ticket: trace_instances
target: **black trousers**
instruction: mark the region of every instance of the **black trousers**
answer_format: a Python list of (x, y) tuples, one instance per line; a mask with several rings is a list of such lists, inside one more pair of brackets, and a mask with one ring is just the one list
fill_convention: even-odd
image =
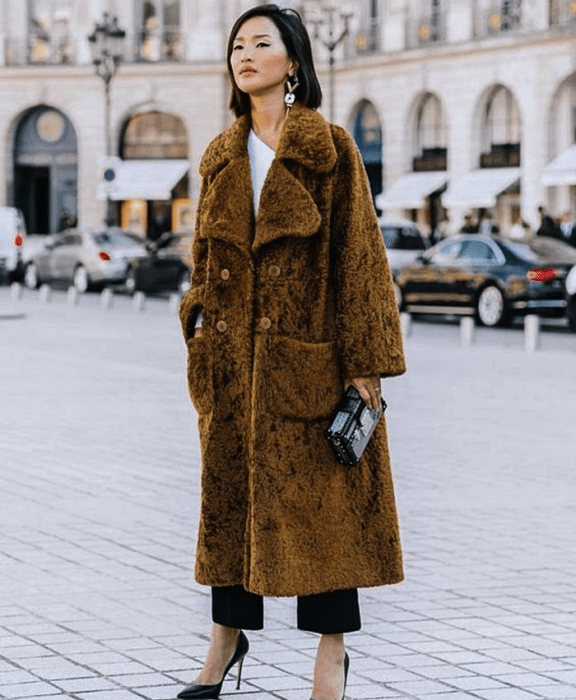
[[(334, 634), (358, 631), (361, 627), (361, 621), (357, 589), (347, 589), (306, 596), (298, 596), (297, 601), (297, 629), (323, 634)], [(264, 623), (263, 597), (246, 591), (242, 586), (221, 586), (212, 588), (212, 622), (239, 629), (256, 630), (263, 629)]]

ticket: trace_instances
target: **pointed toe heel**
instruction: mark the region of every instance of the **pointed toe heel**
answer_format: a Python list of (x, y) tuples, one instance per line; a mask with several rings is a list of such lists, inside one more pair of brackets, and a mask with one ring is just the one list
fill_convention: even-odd
[(192, 684), (183, 689), (176, 697), (180, 700), (216, 700), (220, 695), (223, 683), (232, 667), (238, 663), (238, 671), (236, 688), (239, 690), (244, 659), (249, 649), (249, 643), (247, 638), (244, 633), (240, 631), (237, 647), (232, 658), (224, 671), (223, 677), (219, 683), (212, 685)]

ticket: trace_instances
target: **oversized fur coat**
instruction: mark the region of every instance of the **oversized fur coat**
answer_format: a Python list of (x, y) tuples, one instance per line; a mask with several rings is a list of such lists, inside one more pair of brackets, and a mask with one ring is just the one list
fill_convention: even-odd
[[(403, 579), (402, 559), (385, 424), (382, 419), (358, 467), (343, 466), (336, 461), (323, 432), (343, 392), (344, 379), (375, 375), (388, 378), (405, 372), (400, 326), (388, 263), (361, 159), (352, 139), (343, 128), (329, 124), (316, 112), (295, 104), (289, 114), (261, 194), (257, 219), (254, 212), (247, 142), (250, 124), (243, 116), (210, 143), (199, 166), (202, 180), (192, 252), (194, 265), (191, 288), (182, 301), (180, 313), (187, 346), (189, 394), (198, 414), (202, 461), (202, 497), (196, 561), (196, 581), (209, 586), (242, 584), (248, 591), (269, 596), (307, 595), (331, 590), (392, 584)], [(203, 309), (203, 335), (194, 339), (193, 325), (198, 310)]]

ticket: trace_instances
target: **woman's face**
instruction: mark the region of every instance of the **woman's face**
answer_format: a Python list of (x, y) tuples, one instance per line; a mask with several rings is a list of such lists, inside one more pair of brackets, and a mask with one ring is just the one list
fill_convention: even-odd
[(283, 95), (285, 81), (294, 68), (294, 62), (289, 58), (279, 31), (274, 22), (266, 17), (253, 17), (245, 22), (240, 28), (234, 41), (230, 60), (235, 81), (239, 89), (251, 96), (262, 96), (277, 91)]

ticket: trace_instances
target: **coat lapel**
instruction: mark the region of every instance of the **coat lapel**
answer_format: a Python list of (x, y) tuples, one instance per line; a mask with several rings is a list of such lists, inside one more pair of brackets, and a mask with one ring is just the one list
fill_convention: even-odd
[[(264, 245), (283, 237), (304, 237), (313, 235), (320, 227), (321, 215), (304, 181), (315, 174), (328, 173), (335, 165), (337, 156), (329, 126), (322, 116), (316, 112), (297, 104), (292, 107), (285, 123), (275, 156), (262, 190), (255, 233), (255, 217), (253, 209), (253, 194), (247, 145), (250, 124), (247, 116), (241, 117), (209, 145), (200, 165), (200, 175), (213, 179), (208, 189), (202, 208), (200, 236), (218, 238), (245, 249), (251, 246), (254, 252)], [(288, 165), (295, 164), (305, 167), (297, 170), (304, 175), (294, 175)]]

